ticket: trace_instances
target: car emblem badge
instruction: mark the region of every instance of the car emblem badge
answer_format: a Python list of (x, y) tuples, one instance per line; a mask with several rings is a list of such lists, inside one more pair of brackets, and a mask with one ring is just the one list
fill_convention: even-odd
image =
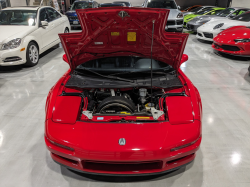
[(125, 146), (126, 142), (125, 138), (120, 138), (119, 141), (119, 145), (123, 146), (124, 144)]
[(122, 19), (122, 21), (124, 17), (130, 17), (128, 13), (124, 11), (120, 11), (118, 14), (118, 17), (119, 15)]

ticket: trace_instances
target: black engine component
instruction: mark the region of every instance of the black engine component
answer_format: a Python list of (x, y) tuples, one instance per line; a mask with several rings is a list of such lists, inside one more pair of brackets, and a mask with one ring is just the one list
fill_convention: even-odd
[(121, 96), (113, 96), (105, 99), (98, 105), (97, 109), (97, 113), (98, 113), (116, 114), (121, 112), (130, 113), (134, 113), (136, 109), (135, 105), (133, 102), (133, 101)]

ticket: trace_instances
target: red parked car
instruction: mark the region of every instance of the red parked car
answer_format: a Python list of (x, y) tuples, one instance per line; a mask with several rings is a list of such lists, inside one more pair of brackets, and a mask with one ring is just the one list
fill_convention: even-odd
[(250, 56), (250, 28), (246, 26), (234, 26), (236, 27), (232, 27), (223, 31), (214, 38), (214, 42), (212, 46), (217, 51), (233, 55), (242, 56)]
[[(66, 54), (63, 58), (71, 67), (49, 92), (46, 104), (45, 141), (54, 161), (69, 168), (81, 172), (111, 175), (126, 175), (157, 174), (175, 170), (193, 161), (201, 142), (201, 129), (202, 107), (201, 100), (198, 90), (180, 69), (180, 65), (188, 59), (188, 55), (182, 55), (188, 38), (188, 34), (172, 33), (165, 32), (165, 27), (169, 11), (164, 9), (154, 9), (117, 7), (107, 8), (76, 10), (83, 29), (82, 33), (59, 34)], [(152, 61), (151, 56), (152, 32), (153, 34)], [(151, 66), (152, 70), (152, 88), (151, 85)]]

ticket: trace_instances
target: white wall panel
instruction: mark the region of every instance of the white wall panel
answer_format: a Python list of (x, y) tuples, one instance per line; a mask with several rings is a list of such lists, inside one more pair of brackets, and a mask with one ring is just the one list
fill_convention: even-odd
[(250, 0), (233, 0), (232, 3), (232, 7), (241, 7), (250, 8)]
[(19, 6), (27, 6), (26, 0), (10, 0), (11, 5), (12, 7)]

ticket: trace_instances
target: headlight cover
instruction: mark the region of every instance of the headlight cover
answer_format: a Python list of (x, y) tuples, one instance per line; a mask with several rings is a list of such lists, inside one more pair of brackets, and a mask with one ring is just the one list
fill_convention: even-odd
[(244, 39), (235, 39), (234, 41), (238, 43), (241, 43), (250, 42), (250, 38), (246, 38)]
[(8, 42), (3, 44), (1, 50), (5, 50), (12, 49), (19, 47), (21, 43), (21, 38), (18, 38), (14, 39)]
[(217, 25), (213, 28), (214, 30), (220, 28), (225, 24), (223, 23), (221, 23)]
[(179, 13), (177, 16), (177, 18), (183, 18), (183, 13)]

